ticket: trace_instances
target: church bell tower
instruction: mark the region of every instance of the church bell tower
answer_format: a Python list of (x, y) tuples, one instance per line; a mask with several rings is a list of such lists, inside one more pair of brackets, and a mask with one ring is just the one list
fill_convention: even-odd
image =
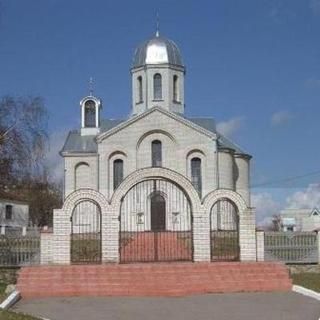
[(144, 112), (153, 107), (158, 106), (175, 113), (184, 114), (184, 87), (185, 67), (183, 63), (180, 51), (177, 45), (171, 40), (161, 36), (158, 30), (154, 37), (146, 41), (135, 50), (131, 71), (132, 79), (132, 115), (134, 116)]
[(100, 113), (102, 106), (101, 100), (93, 95), (92, 84), (92, 79), (90, 79), (90, 94), (84, 98), (80, 101), (81, 113), (81, 136), (93, 135), (97, 135), (100, 131)]

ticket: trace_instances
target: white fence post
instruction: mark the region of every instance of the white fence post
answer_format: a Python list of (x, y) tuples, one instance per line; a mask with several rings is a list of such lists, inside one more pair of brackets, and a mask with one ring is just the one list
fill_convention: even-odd
[(22, 228), (22, 236), (26, 236), (27, 232), (27, 228), (28, 227), (24, 226)]
[(5, 235), (5, 226), (1, 226), (1, 235)]
[(264, 231), (256, 231), (256, 239), (257, 257), (257, 261), (264, 261)]
[(45, 227), (40, 234), (40, 264), (44, 265), (49, 264), (53, 262), (53, 254), (52, 250), (53, 242), (53, 231), (48, 229), (49, 228)]

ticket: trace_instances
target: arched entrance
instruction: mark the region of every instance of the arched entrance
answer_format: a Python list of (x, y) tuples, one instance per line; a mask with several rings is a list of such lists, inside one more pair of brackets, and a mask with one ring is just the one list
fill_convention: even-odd
[(225, 199), (220, 199), (215, 203), (211, 209), (210, 216), (210, 237), (211, 257), (211, 261), (235, 261), (239, 260), (240, 256), (239, 235), (239, 221), (238, 208), (233, 202), (228, 199), (224, 198)]
[(131, 187), (127, 193), (121, 198), (120, 217), (120, 236), (120, 263), (141, 262), (172, 261), (192, 261), (193, 256), (192, 239), (192, 215), (190, 202), (186, 194), (183, 189), (172, 181), (162, 178), (155, 178), (142, 181)]
[(74, 207), (71, 218), (71, 262), (77, 264), (101, 263), (101, 210), (98, 204), (90, 200), (82, 200)]

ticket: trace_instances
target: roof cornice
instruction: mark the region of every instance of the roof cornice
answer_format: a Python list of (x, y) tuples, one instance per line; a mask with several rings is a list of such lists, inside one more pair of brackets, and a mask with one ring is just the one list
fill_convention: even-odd
[(106, 138), (122, 130), (128, 126), (144, 118), (152, 113), (157, 112), (159, 112), (185, 125), (209, 137), (210, 138), (215, 140), (218, 136), (216, 134), (196, 124), (191, 121), (176, 114), (168, 111), (164, 109), (161, 107), (156, 106), (151, 108), (143, 113), (133, 117), (122, 123), (107, 131), (100, 134), (96, 137), (96, 141), (99, 143), (103, 141)]
[(80, 152), (78, 151), (74, 152), (70, 151), (66, 151), (64, 152), (60, 152), (60, 155), (63, 157), (84, 157), (93, 156), (97, 157), (98, 155), (98, 153), (96, 152)]

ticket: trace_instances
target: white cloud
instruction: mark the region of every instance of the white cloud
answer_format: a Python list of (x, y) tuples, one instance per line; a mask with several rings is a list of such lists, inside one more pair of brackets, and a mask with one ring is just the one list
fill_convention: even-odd
[(310, 8), (315, 15), (320, 15), (320, 0), (310, 0), (309, 7), (310, 5)]
[(54, 132), (50, 134), (49, 139), (49, 146), (48, 151), (46, 157), (46, 164), (48, 168), (49, 172), (49, 176), (54, 180), (56, 181), (60, 181), (63, 177), (64, 174), (63, 161), (62, 157), (59, 155), (59, 151), (61, 151), (67, 135), (67, 130), (62, 129)]
[(282, 209), (288, 208), (297, 209), (311, 209), (316, 207), (320, 209), (320, 182), (315, 184), (310, 184), (306, 189), (295, 192), (283, 199), (285, 201), (277, 201), (273, 198), (272, 194), (268, 192), (252, 193), (252, 206), (256, 208), (256, 215), (257, 225), (261, 226), (265, 226), (271, 223), (273, 215), (278, 215)]
[(310, 184), (305, 190), (296, 192), (291, 196), (289, 196), (286, 200), (288, 207), (291, 208), (299, 209), (306, 208), (312, 208), (316, 207), (320, 208), (320, 183), (316, 184)]
[(281, 205), (273, 199), (272, 195), (270, 193), (266, 192), (261, 192), (263, 193), (253, 193), (252, 196), (252, 204), (256, 209), (256, 218), (258, 225), (263, 226), (271, 223), (272, 217), (274, 215), (278, 214), (281, 209)]
[(219, 122), (217, 125), (217, 130), (222, 134), (228, 137), (232, 137), (236, 132), (240, 130), (244, 123), (245, 119), (244, 117), (236, 117), (224, 122)]
[(274, 126), (280, 126), (289, 123), (294, 117), (292, 113), (288, 111), (281, 111), (274, 113), (271, 118), (271, 124)]

